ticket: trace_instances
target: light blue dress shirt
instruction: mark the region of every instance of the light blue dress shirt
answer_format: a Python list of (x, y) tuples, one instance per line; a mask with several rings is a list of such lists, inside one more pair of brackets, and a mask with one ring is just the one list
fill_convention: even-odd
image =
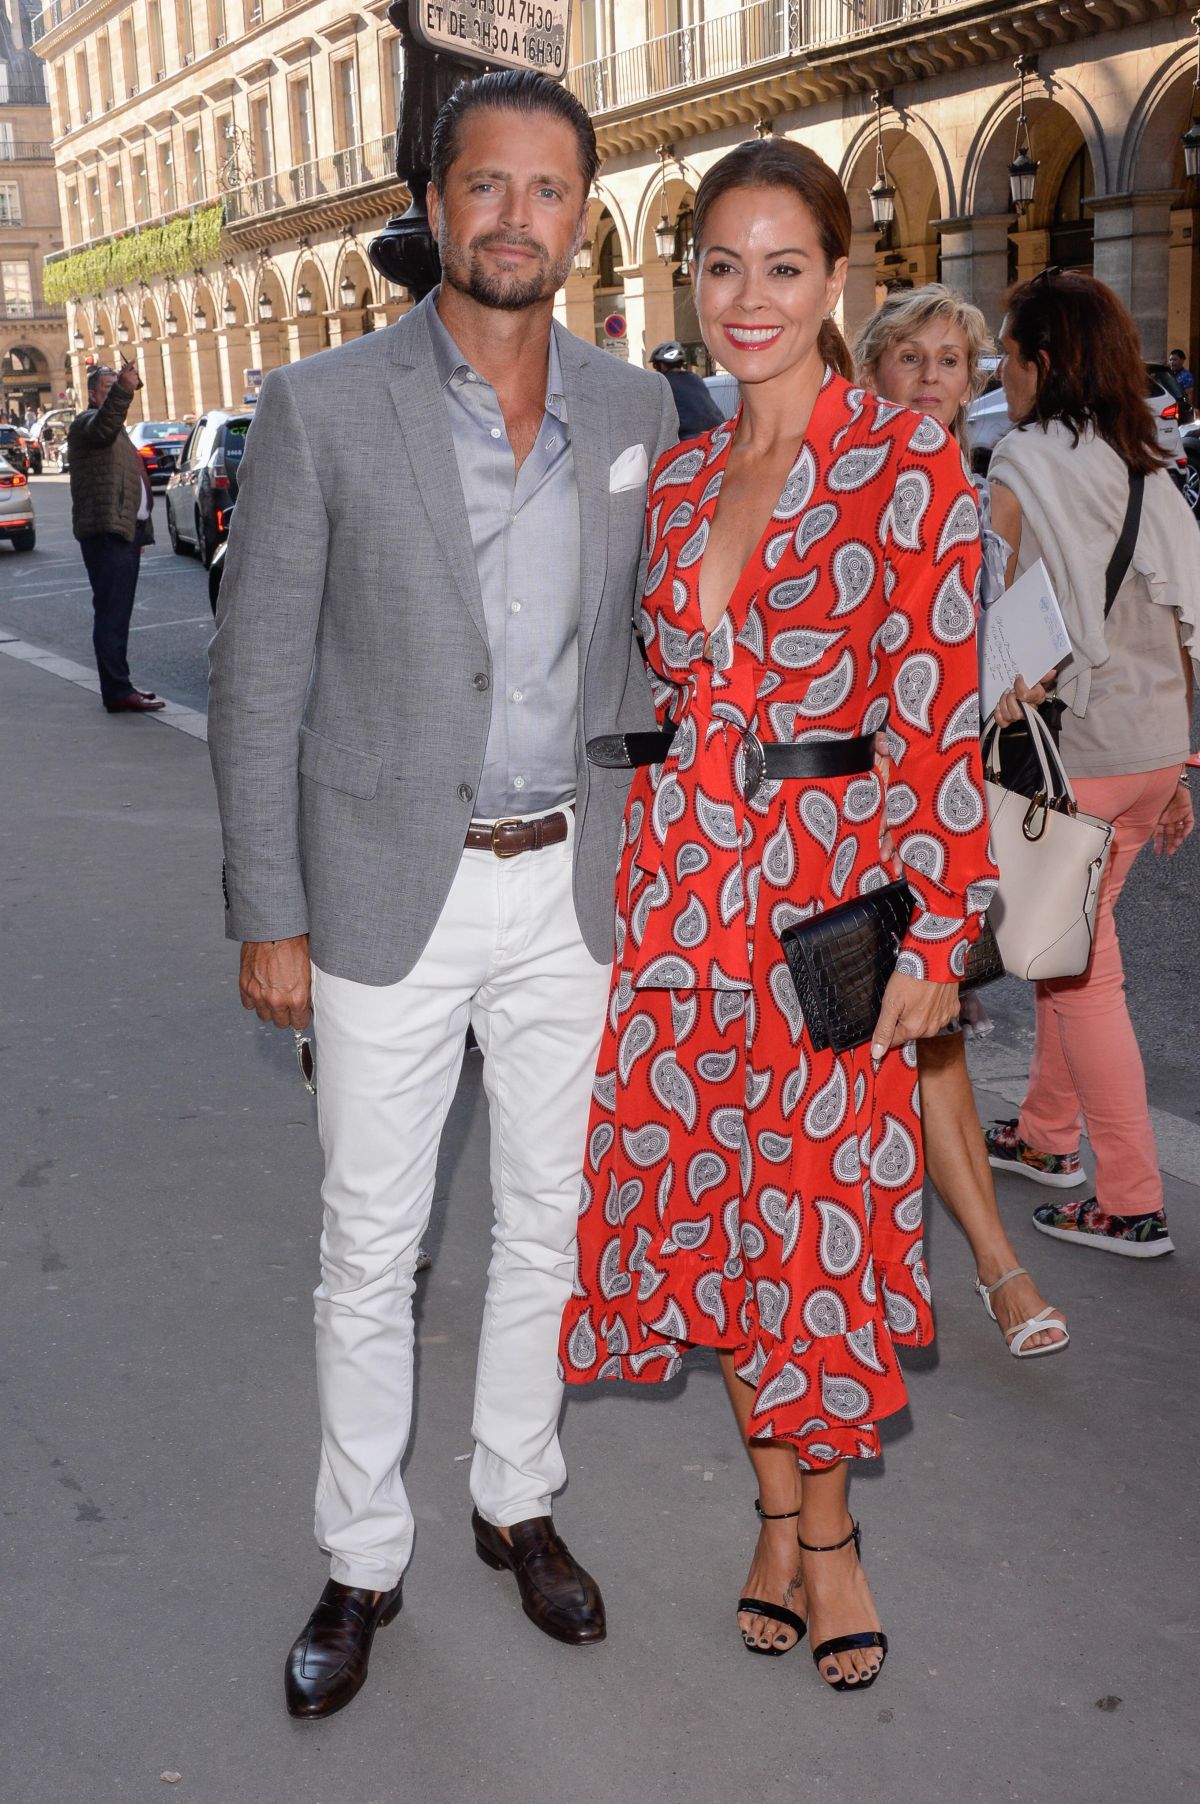
[(495, 389), (466, 361), (434, 309), (429, 322), (471, 532), (491, 657), (491, 711), (483, 771), (476, 796), (475, 817), (484, 820), (551, 809), (569, 802), (575, 795), (580, 575), (579, 498), (557, 345), (551, 333), (544, 414), (535, 444), (518, 471)]

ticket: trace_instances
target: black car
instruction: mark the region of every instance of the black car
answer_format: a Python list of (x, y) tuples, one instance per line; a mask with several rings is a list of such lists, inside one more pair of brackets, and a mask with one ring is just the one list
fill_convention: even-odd
[(163, 422), (141, 421), (127, 428), (129, 436), (144, 464), (153, 489), (165, 488), (178, 463), (180, 453), (189, 436), (190, 428), (186, 422)]
[(23, 431), (12, 424), (1, 424), (0, 429), (0, 458), (7, 462), (13, 469), (26, 476), (30, 473), (30, 460)]
[(229, 515), (236, 499), (238, 472), (252, 418), (251, 413), (210, 410), (196, 422), (166, 490), (167, 531), (174, 551), (180, 555), (197, 554), (207, 569), (218, 547), (227, 535)]

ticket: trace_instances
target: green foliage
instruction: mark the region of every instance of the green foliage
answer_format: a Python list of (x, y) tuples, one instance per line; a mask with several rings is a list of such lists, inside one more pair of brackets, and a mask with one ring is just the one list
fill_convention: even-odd
[(128, 288), (157, 276), (176, 273), (211, 262), (218, 252), (224, 223), (223, 205), (217, 203), (146, 229), (116, 235), (103, 244), (47, 262), (43, 272), (43, 292), (48, 303), (57, 304), (76, 297), (97, 296), (118, 288)]

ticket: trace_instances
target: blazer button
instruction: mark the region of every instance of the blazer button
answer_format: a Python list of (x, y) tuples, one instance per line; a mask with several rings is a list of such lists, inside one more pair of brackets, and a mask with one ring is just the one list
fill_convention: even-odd
[(473, 683), (476, 690), (482, 692), (487, 691), (490, 687), (490, 678), (486, 673), (480, 672), (475, 675), (473, 679)]
[(474, 793), (472, 786), (466, 783), (461, 783), (458, 787), (458, 797), (464, 802), (472, 802)]

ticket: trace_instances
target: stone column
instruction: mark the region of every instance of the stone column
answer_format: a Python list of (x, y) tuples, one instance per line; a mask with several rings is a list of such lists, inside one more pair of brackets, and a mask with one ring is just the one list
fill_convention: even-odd
[(1050, 234), (1044, 230), (1017, 231), (1013, 240), (1016, 251), (1016, 281), (1021, 282), (1030, 280), (1048, 266)]
[(1139, 329), (1144, 356), (1158, 360), (1166, 351), (1171, 214), (1174, 190), (1134, 195), (1095, 197), (1088, 202), (1095, 221), (1093, 270), (1096, 277), (1111, 287), (1130, 310)]
[(1194, 369), (1200, 350), (1200, 209), (1173, 208), (1170, 215), (1170, 237), (1169, 241), (1166, 349), (1177, 346), (1186, 350), (1188, 367)]
[(852, 233), (847, 278), (839, 311), (839, 323), (848, 342), (852, 344), (858, 331), (875, 309), (877, 280), (875, 247), (878, 235), (873, 227), (867, 230), (857, 230)]
[(240, 408), (245, 385), (244, 372), (247, 367), (257, 367), (252, 358), (248, 330), (243, 324), (221, 329), (215, 334), (222, 403), (227, 408)]
[(573, 271), (556, 297), (555, 316), (566, 329), (590, 344), (595, 343), (595, 278), (591, 273), (583, 274)]
[(641, 266), (622, 268), (619, 272), (623, 282), (626, 302), (625, 313), (628, 329), (627, 343), (629, 362), (644, 365), (650, 351), (659, 344), (675, 337), (673, 266), (656, 259)]
[(999, 330), (1004, 294), (1008, 286), (1008, 243), (1011, 220), (1009, 215), (991, 215), (940, 220), (942, 282), (981, 308), (992, 330)]

